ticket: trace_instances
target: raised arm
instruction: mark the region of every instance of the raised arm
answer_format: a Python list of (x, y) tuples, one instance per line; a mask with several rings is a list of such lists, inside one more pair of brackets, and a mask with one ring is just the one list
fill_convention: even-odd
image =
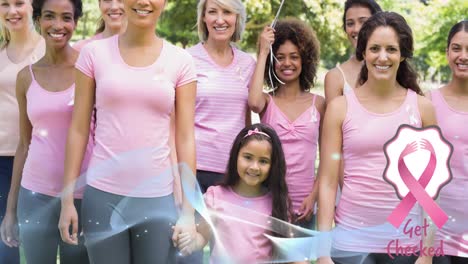
[(6, 245), (10, 247), (15, 247), (19, 246), (19, 242), (17, 216), (17, 204), (19, 191), (25, 162), (27, 157), (32, 135), (32, 126), (27, 114), (27, 106), (26, 93), (30, 83), (31, 83), (31, 77), (28, 69), (24, 68), (18, 73), (16, 85), (16, 93), (19, 109), (19, 116), (20, 138), (17, 148), (14, 160), (11, 185), (8, 196), (6, 213), (1, 226), (1, 238)]
[[(78, 231), (78, 217), (74, 203), (73, 193), (76, 181), (80, 174), (81, 167), (87, 144), (88, 144), (91, 118), (95, 100), (95, 80), (89, 77), (77, 69), (75, 72), (75, 88), (74, 107), (71, 124), (69, 129), (66, 146), (66, 151), (64, 173), (64, 183), (62, 192), (61, 203), (62, 204), (59, 225), (61, 236), (63, 241), (70, 244), (78, 244), (78, 239), (77, 233)], [(72, 235), (69, 230), (70, 224), (72, 227)]]
[(248, 101), (249, 106), (252, 111), (256, 113), (261, 113), (265, 107), (268, 102), (269, 98), (263, 91), (263, 83), (266, 64), (267, 58), (269, 60), (270, 46), (274, 41), (274, 29), (268, 26), (264, 28), (264, 29), (260, 36), (259, 43), (259, 49), (256, 66), (250, 82), (249, 96)]

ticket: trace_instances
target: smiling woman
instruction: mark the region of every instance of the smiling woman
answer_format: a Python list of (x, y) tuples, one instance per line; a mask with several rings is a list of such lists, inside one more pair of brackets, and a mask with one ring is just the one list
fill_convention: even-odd
[[(70, 124), (73, 106), (70, 102), (74, 92), (74, 66), (78, 53), (68, 44), (78, 20), (82, 13), (82, 5), (81, 0), (34, 0), (33, 5), (33, 18), (37, 23), (41, 33), (46, 43), (46, 54), (39, 61), (21, 70), (18, 75), (16, 93), (20, 111), (20, 143), (17, 148), (13, 173), (14, 183), (11, 187), (9, 198), (9, 208), (17, 208), (18, 221), (7, 223), (3, 226), (11, 234), (20, 224), (20, 236), (26, 259), (28, 263), (55, 263), (57, 256), (57, 249), (60, 249), (60, 259), (62, 263), (89, 263), (85, 248), (82, 242), (77, 246), (71, 246), (60, 242), (60, 234), (57, 229), (60, 209), (60, 193), (62, 188), (63, 166), (66, 136)], [(77, 207), (80, 207), (82, 191), (78, 190), (72, 194), (73, 201)], [(91, 142), (85, 146), (88, 158), (91, 151)], [(79, 171), (83, 172), (87, 166), (87, 157)]]
[[(76, 66), (77, 80), (72, 124), (68, 134), (61, 216), (59, 225), (62, 237), (66, 243), (77, 244), (77, 226), (82, 224), (91, 262), (121, 264), (171, 263), (175, 262), (176, 250), (171, 240), (177, 241), (179, 232), (195, 232), (193, 210), (187, 201), (183, 201), (180, 218), (174, 200), (174, 176), (171, 165), (170, 131), (171, 115), (174, 111), (175, 135), (175, 149), (178, 161), (195, 173), (194, 110), (196, 87), (196, 77), (193, 62), (189, 54), (155, 35), (155, 28), (166, 3), (162, 0), (124, 0), (124, 10), (127, 17), (127, 29), (124, 33), (90, 43), (81, 50)], [(84, 154), (85, 144), (90, 132), (89, 126), (94, 108), (96, 112), (95, 144), (91, 158), (83, 200), (83, 221), (78, 221), (76, 208), (69, 190), (75, 185)], [(113, 78), (109, 78), (107, 73), (112, 73)]]
[[(274, 28), (266, 27), (260, 36), (259, 42), (258, 59), (249, 94), (249, 105), (253, 111), (260, 114), (261, 122), (271, 125), (277, 132), (281, 140), (285, 154), (287, 167), (286, 178), (294, 212), (293, 223), (309, 229), (315, 229), (315, 222), (313, 217), (315, 201), (317, 194), (317, 184), (315, 184), (315, 164), (322, 117), (325, 110), (325, 102), (323, 97), (309, 92), (314, 85), (319, 59), (319, 43), (313, 30), (305, 23), (296, 19), (279, 20)], [(269, 80), (269, 70), (271, 66), (274, 70), (278, 79)], [(271, 93), (263, 93), (263, 82), (270, 85)], [(272, 50), (276, 59), (272, 63), (268, 58), (273, 55), (269, 51)]]
[(98, 24), (98, 28), (96, 31), (96, 35), (88, 39), (82, 40), (78, 42), (72, 47), (79, 51), (87, 44), (95, 40), (103, 39), (125, 31), (126, 27), (126, 18), (124, 9), (123, 4), (123, 0), (99, 0), (99, 8), (101, 12), (101, 18)]
[[(16, 215), (16, 201), (17, 193), (15, 190), (9, 191), (11, 185), (18, 185), (19, 183), (12, 180), (12, 173), (15, 151), (19, 142), (19, 119), (18, 104), (15, 95), (15, 89), (16, 79), (19, 71), (27, 65), (35, 62), (44, 55), (45, 47), (44, 41), (31, 25), (31, 18), (32, 10), (31, 1), (27, 0), (0, 0), (0, 111), (2, 116), (0, 119), (0, 220), (2, 221), (1, 234), (4, 243), (0, 243), (0, 263), (19, 263), (18, 251), (17, 247), (19, 243), (18, 230), (10, 227), (14, 227), (17, 220)], [(7, 208), (7, 198), (10, 192), (11, 198)]]
[[(418, 257), (398, 255), (397, 247), (390, 247), (392, 239), (398, 239), (401, 247), (424, 245), (429, 245), (433, 236), (432, 228), (422, 242), (416, 237), (406, 237), (401, 226), (398, 230), (387, 224), (387, 218), (400, 201), (395, 194), (393, 187), (381, 177), (386, 166), (386, 158), (383, 151), (384, 144), (394, 136), (400, 125), (405, 124), (420, 128), (436, 124), (434, 109), (429, 101), (421, 95), (421, 91), (416, 81), (416, 75), (408, 61), (413, 56), (413, 42), (412, 31), (402, 16), (392, 12), (380, 12), (368, 19), (360, 30), (357, 42), (356, 59), (364, 61), (358, 81), (360, 86), (339, 97), (334, 98), (327, 107), (321, 143), (323, 147), (320, 155), (318, 225), (320, 231), (330, 231), (334, 219), (336, 224), (336, 235), (333, 242), (334, 249), (332, 257), (321, 257), (317, 263), (355, 264), (366, 263), (432, 263), (431, 257), (425, 256)], [(415, 226), (423, 224), (424, 215), (419, 207), (414, 207), (408, 217)], [(339, 171), (341, 160), (344, 165), (344, 173), (342, 195), (335, 212), (335, 199), (340, 178)]]

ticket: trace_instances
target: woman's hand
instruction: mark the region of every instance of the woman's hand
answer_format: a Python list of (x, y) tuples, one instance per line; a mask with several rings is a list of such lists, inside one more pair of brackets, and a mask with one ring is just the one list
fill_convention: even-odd
[[(58, 229), (59, 227), (61, 237), (64, 242), (73, 245), (78, 245), (78, 215), (75, 207), (73, 203), (66, 205), (62, 204)], [(72, 228), (72, 232), (70, 235), (70, 225)]]
[(307, 220), (306, 221), (310, 220), (313, 213), (313, 212), (315, 201), (314, 195), (311, 193), (304, 199), (299, 209), (300, 216), (297, 219), (297, 221)]
[(268, 26), (266, 26), (262, 32), (259, 39), (259, 53), (266, 55), (270, 52), (270, 48), (273, 43), (275, 39), (274, 33), (274, 29), (272, 27)]
[(7, 246), (12, 247), (18, 247), (19, 245), (18, 224), (17, 218), (15, 213), (9, 213), (7, 212), (1, 224), (0, 230), (1, 234), (1, 238), (2, 240)]

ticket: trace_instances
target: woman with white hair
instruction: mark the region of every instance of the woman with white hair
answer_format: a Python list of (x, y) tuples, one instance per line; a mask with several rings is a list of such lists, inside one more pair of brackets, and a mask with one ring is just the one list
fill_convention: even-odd
[[(234, 43), (240, 40), (245, 27), (246, 17), (246, 12), (241, 0), (200, 0), (198, 4), (197, 15), (198, 34), (201, 42), (187, 50), (195, 60), (197, 72), (197, 90), (195, 114), (195, 133), (197, 160), (197, 168), (196, 175), (200, 188), (203, 193), (211, 186), (221, 181), (225, 172), (232, 143), (235, 137), (242, 128), (251, 123), (250, 112), (248, 105), (248, 95), (249, 83), (255, 67), (255, 61), (251, 56), (237, 48)], [(202, 263), (202, 253), (201, 251), (179, 260), (179, 263)]]
[(255, 61), (250, 55), (239, 50), (233, 43), (239, 41), (245, 28), (246, 14), (245, 8), (240, 0), (200, 0), (198, 7), (198, 16), (197, 20), (200, 43), (188, 49), (195, 61), (198, 79), (195, 115), (195, 129), (197, 160), (197, 179), (203, 193), (208, 188), (221, 180), (225, 172), (231, 145), (235, 137), (240, 130), (251, 122), (248, 104), (248, 96), (249, 82), (255, 66)]

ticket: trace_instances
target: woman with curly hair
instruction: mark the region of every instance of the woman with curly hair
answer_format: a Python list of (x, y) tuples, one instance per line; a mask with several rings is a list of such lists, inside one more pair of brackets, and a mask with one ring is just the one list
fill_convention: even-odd
[[(278, 21), (275, 28), (267, 26), (260, 35), (258, 55), (256, 68), (251, 81), (249, 96), (249, 105), (253, 111), (260, 114), (261, 122), (271, 125), (277, 132), (281, 140), (285, 153), (287, 168), (286, 180), (295, 216), (293, 222), (307, 228), (313, 228), (315, 224), (312, 218), (313, 209), (317, 192), (315, 181), (315, 163), (321, 124), (321, 118), (325, 110), (325, 102), (324, 98), (309, 91), (314, 84), (319, 60), (319, 43), (313, 30), (305, 23), (293, 18)], [(271, 93), (263, 92), (263, 81), (270, 87)], [(270, 61), (270, 46), (275, 58), (274, 62)], [(270, 73), (270, 67), (274, 69)]]

